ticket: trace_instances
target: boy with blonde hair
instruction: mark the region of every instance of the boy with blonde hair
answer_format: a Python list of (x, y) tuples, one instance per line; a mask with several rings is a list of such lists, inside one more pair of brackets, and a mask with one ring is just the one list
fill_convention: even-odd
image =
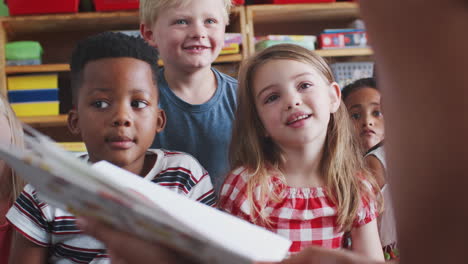
[(216, 70), (211, 65), (218, 56), (224, 43), (225, 28), (228, 23), (231, 0), (140, 0), (140, 30), (142, 35), (149, 44), (157, 48), (165, 66), (158, 72), (158, 86), (160, 90), (160, 107), (166, 111), (168, 121), (164, 131), (157, 135), (152, 147), (178, 150), (193, 154), (209, 172), (216, 190), (218, 192), (228, 170), (228, 147), (230, 142), (232, 126), (236, 104), (236, 95), (237, 83), (235, 79)]

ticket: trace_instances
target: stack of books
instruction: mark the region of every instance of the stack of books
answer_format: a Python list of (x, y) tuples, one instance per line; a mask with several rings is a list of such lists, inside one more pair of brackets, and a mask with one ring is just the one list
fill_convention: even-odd
[(319, 38), (319, 42), (321, 49), (329, 49), (352, 48), (368, 48), (367, 34), (364, 29), (326, 29), (320, 34)]
[(11, 105), (17, 116), (36, 116), (59, 115), (58, 83), (58, 74), (35, 74), (31, 75), (8, 76), (7, 80), (8, 86), (8, 97)]
[(242, 43), (242, 35), (239, 33), (225, 33), (224, 45), (220, 53), (220, 55), (231, 54), (236, 54), (240, 52), (240, 46)]

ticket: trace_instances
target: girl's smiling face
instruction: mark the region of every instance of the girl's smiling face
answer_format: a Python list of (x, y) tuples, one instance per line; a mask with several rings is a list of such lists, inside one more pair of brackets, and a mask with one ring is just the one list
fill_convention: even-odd
[(269, 61), (257, 69), (253, 81), (253, 94), (257, 111), (268, 136), (282, 148), (301, 147), (309, 143), (323, 144), (326, 137), (330, 114), (336, 112), (339, 106), (341, 93), (337, 83), (329, 84), (315, 68), (309, 64), (293, 60), (282, 59)]

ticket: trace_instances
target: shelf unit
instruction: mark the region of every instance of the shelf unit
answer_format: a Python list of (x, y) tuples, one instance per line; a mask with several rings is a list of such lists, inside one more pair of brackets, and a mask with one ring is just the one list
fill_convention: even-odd
[[(342, 28), (346, 26), (354, 20), (359, 17), (359, 9), (357, 3), (347, 2), (336, 2), (332, 3), (298, 4), (274, 5), (251, 5), (246, 7), (247, 30), (248, 36), (248, 48), (249, 56), (255, 52), (255, 44), (254, 37), (257, 36), (273, 34), (298, 35), (317, 35), (327, 28)], [(324, 57), (368, 56), (372, 55), (372, 50), (368, 48), (351, 48), (349, 49), (337, 49), (317, 50), (318, 54)]]
[[(4, 50), (0, 50), (0, 93), (6, 95), (6, 76), (16, 74), (58, 72), (65, 75), (70, 71), (68, 63), (69, 57), (76, 41), (89, 35), (108, 30), (137, 30), (139, 26), (139, 16), (138, 11), (124, 11), (120, 12), (97, 12), (11, 17), (0, 18), (0, 46), (8, 41), (25, 40), (38, 40), (44, 48), (43, 64), (30, 66), (6, 66)], [(266, 5), (251, 5), (234, 7), (231, 14), (230, 24), (225, 31), (241, 33), (243, 37), (242, 49), (240, 54), (226, 55), (220, 55), (214, 63), (220, 66), (231, 64), (237, 64), (255, 52), (254, 36), (272, 34), (289, 34), (316, 35), (326, 28), (340, 28), (345, 26), (355, 19), (359, 17), (359, 10), (356, 3), (346, 2), (337, 2), (335, 3), (310, 4)], [(52, 130), (66, 129), (66, 114), (55, 116), (33, 117), (20, 117), (22, 121), (45, 131)], [(319, 50), (315, 51), (320, 55), (329, 58), (344, 58), (352, 60), (356, 57), (368, 57), (372, 55), (372, 50), (367, 48), (354, 48), (352, 49), (341, 49)], [(159, 61), (160, 66), (164, 63)]]

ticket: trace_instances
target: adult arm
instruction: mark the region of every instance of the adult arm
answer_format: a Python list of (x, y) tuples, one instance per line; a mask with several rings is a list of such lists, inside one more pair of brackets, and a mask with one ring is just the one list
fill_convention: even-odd
[(389, 177), (397, 222), (401, 262), (413, 264), (462, 263), (466, 260), (465, 248), (468, 231), (468, 204), (466, 200), (468, 161), (468, 142), (465, 137), (468, 133), (467, 111), (468, 63), (468, 36), (466, 32), (468, 17), (468, 0), (360, 0), (361, 14), (366, 23), (377, 65), (377, 74), (386, 103), (386, 145)]

